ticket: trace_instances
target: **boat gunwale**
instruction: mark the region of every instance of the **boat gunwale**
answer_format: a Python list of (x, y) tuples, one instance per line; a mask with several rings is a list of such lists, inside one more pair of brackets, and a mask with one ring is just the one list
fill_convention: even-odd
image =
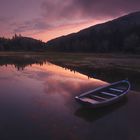
[[(89, 104), (94, 106), (104, 104), (109, 103), (118, 99), (122, 97), (126, 94), (127, 94), (130, 89), (131, 86), (129, 81), (127, 80), (120, 80), (122, 81), (118, 81), (111, 84), (100, 87), (93, 90), (91, 90), (80, 95), (81, 96), (76, 96), (75, 99), (81, 102)], [(128, 84), (128, 88), (121, 94), (115, 97), (109, 98), (111, 99), (107, 99), (104, 101), (100, 101), (96, 103), (92, 104), (92, 103), (82, 101), (81, 98), (87, 95), (92, 93), (93, 92), (100, 91), (98, 90), (106, 89), (107, 87), (107, 89), (112, 86), (120, 83), (127, 83)]]

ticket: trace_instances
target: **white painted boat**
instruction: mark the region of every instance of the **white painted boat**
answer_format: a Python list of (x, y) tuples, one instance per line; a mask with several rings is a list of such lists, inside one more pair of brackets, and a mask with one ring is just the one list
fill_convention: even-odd
[(84, 105), (86, 105), (90, 107), (97, 108), (97, 107), (101, 107), (112, 104), (119, 101), (122, 98), (127, 94), (130, 89), (130, 82), (127, 80), (123, 80), (121, 81), (120, 81), (110, 84), (107, 86), (101, 87), (87, 92), (75, 97), (76, 101)]

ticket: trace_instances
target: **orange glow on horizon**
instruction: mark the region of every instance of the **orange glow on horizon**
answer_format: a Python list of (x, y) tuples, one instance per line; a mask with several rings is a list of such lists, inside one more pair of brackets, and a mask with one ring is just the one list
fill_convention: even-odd
[[(56, 27), (52, 27), (49, 29), (38, 31), (27, 31), (20, 33), (23, 37), (24, 36), (29, 37), (41, 40), (45, 42), (50, 41), (48, 40), (54, 39), (58, 37), (64, 36), (69, 34), (79, 32), (79, 31), (95, 25), (98, 24), (105, 22), (111, 19), (112, 18), (103, 18), (105, 19), (89, 20), (85, 22), (77, 23), (75, 23), (69, 24), (57, 26)], [(15, 34), (11, 32), (10, 34), (7, 32), (3, 32), (2, 30), (2, 35), (8, 38), (10, 38)]]
[(105, 84), (107, 83), (103, 81), (98, 79), (93, 78), (87, 78), (89, 77), (85, 75), (78, 72), (69, 70), (56, 65), (52, 64), (48, 62), (49, 63), (47, 63), (42, 66), (34, 64), (31, 69), (33, 68), (35, 71), (35, 69), (39, 70), (40, 69), (42, 71), (44, 71), (48, 73), (52, 73), (57, 75), (61, 75), (63, 77), (61, 78), (67, 77), (76, 79), (77, 77), (77, 80), (82, 80), (86, 81), (85, 80), (89, 81), (89, 79), (92, 81), (96, 82), (94, 83), (98, 82), (96, 83), (100, 84), (98, 83)]
[(102, 20), (94, 20), (82, 23), (74, 24), (65, 25), (57, 27), (50, 29), (47, 31), (42, 32), (32, 35), (30, 35), (34, 38), (39, 39), (46, 42), (52, 39), (62, 36), (67, 35), (73, 33), (75, 33), (83, 29), (87, 28), (91, 26), (95, 26), (94, 25), (102, 23), (107, 21), (108, 20), (110, 19), (104, 19)]

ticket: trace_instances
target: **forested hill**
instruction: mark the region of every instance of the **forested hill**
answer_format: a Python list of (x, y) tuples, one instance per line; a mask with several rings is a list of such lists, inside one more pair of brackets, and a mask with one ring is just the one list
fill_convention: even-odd
[(12, 39), (7, 39), (3, 37), (0, 37), (0, 51), (44, 51), (45, 49), (45, 43), (42, 42), (42, 41), (27, 37), (22, 37), (20, 34), (19, 36), (15, 35)]
[(105, 23), (96, 25), (80, 31), (81, 32), (71, 34), (69, 35), (60, 37), (47, 42), (47, 49), (52, 51), (65, 52), (123, 52), (140, 53), (140, 12), (136, 12), (116, 19)]

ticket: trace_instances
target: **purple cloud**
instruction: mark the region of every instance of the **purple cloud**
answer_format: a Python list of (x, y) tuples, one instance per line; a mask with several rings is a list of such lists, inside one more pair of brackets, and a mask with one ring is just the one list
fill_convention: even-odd
[(46, 30), (52, 27), (52, 26), (47, 23), (46, 22), (46, 21), (40, 18), (36, 18), (38, 19), (29, 20), (31, 21), (26, 21), (21, 23), (17, 23), (15, 22), (11, 24), (13, 28), (13, 33), (20, 33), (28, 31), (39, 31)]
[[(54, 29), (59, 26), (74, 24), (79, 23), (88, 22), (91, 20), (101, 20), (113, 18), (132, 12), (139, 11), (140, 9), (140, 1), (138, 0), (84, 0), (19, 0), (13, 0), (11, 3), (11, 0), (0, 0), (1, 4), (0, 5), (0, 28), (1, 32), (0, 35), (2, 35), (6, 32), (10, 34), (12, 33), (37, 32), (41, 32), (46, 31), (49, 29)], [(8, 17), (12, 17), (13, 18), (8, 18)]]
[(119, 16), (123, 14), (140, 10), (140, 1), (138, 0), (106, 0), (102, 1), (96, 0), (68, 0), (66, 1), (62, 0), (58, 0), (50, 1), (52, 0), (47, 0), (43, 2), (41, 7), (43, 11), (43, 16), (46, 17), (51, 20), (63, 20), (61, 19), (70, 20), (89, 19), (90, 18), (94, 19), (106, 17), (114, 17)]
[(10, 23), (12, 19), (12, 17), (10, 17), (0, 16), (0, 23)]

